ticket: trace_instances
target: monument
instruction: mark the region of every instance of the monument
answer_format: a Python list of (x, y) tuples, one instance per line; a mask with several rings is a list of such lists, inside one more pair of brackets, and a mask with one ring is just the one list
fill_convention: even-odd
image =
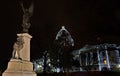
[(22, 33), (16, 35), (19, 37), (17, 37), (17, 41), (14, 43), (13, 48), (12, 57), (8, 63), (7, 69), (3, 72), (2, 76), (36, 76), (36, 74), (33, 70), (33, 64), (34, 63), (30, 62), (30, 41), (32, 37), (32, 36), (28, 34), (28, 30), (30, 27), (30, 20), (29, 20), (32, 15), (33, 11), (33, 2), (31, 5), (28, 9), (26, 9), (23, 7), (23, 3), (21, 3), (22, 8), (24, 13), (23, 18), (23, 24), (22, 22), (23, 29)]

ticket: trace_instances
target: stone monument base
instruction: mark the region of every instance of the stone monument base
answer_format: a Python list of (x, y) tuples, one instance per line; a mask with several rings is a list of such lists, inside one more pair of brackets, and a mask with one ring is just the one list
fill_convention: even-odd
[(37, 75), (33, 72), (24, 72), (20, 71), (22, 72), (4, 72), (2, 76), (35, 76)]
[(25, 61), (17, 59), (11, 59), (9, 63), (8, 62), (8, 66), (4, 73), (3, 72), (2, 76), (36, 76), (36, 74), (33, 70), (33, 66), (32, 62), (28, 61)]

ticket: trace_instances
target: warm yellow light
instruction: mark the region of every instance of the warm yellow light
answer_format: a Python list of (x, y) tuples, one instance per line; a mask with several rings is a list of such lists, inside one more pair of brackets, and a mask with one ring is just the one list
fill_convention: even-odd
[(106, 64), (107, 63), (105, 58), (104, 60), (104, 64)]

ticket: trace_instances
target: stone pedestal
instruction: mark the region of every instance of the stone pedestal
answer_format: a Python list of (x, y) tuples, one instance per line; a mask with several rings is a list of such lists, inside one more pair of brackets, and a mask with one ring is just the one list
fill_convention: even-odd
[(24, 41), (24, 45), (22, 49), (20, 51), (20, 56), (22, 59), (23, 60), (17, 59), (11, 59), (8, 63), (7, 69), (5, 71), (2, 75), (3, 76), (36, 76), (36, 74), (33, 70), (33, 65), (31, 61), (30, 63), (30, 39), (33, 37), (29, 35), (30, 34), (24, 33), (22, 34), (17, 34), (17, 36), (23, 36)]
[(30, 61), (30, 41), (32, 37), (32, 36), (27, 33), (23, 33), (21, 34), (17, 34), (18, 38), (20, 36), (22, 36), (24, 41), (24, 45), (20, 52), (20, 58), (22, 58), (22, 60), (29, 61)]

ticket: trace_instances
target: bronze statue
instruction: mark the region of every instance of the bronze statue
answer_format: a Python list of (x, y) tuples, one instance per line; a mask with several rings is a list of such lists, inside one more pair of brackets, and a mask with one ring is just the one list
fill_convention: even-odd
[(28, 33), (28, 29), (29, 29), (31, 24), (30, 23), (30, 17), (32, 16), (33, 12), (33, 4), (32, 2), (29, 8), (24, 8), (23, 3), (21, 1), (21, 6), (24, 14), (23, 15), (23, 24), (22, 22), (23, 31), (24, 33)]
[[(15, 59), (21, 59), (20, 56), (20, 51), (23, 47), (24, 41), (22, 36), (20, 36), (16, 39), (18, 40), (14, 43), (13, 48), (12, 58)], [(16, 55), (17, 53), (17, 57)]]

